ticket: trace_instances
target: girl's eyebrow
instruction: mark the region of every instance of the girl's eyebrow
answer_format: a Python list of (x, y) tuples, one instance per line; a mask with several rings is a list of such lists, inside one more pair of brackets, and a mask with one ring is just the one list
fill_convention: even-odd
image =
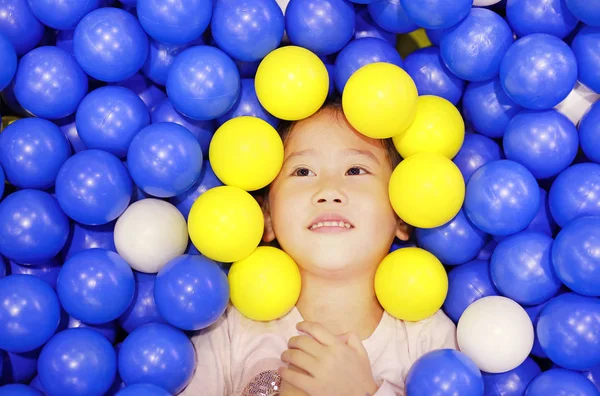
[(365, 156), (371, 159), (377, 163), (380, 166), (380, 162), (377, 158), (371, 151), (367, 150), (357, 149), (352, 148), (350, 149), (345, 150), (345, 153), (353, 155), (360, 155)]
[(290, 154), (284, 159), (284, 163), (288, 161), (290, 159), (296, 157), (307, 155), (316, 155), (317, 151), (314, 149), (306, 149), (304, 150), (296, 151)]

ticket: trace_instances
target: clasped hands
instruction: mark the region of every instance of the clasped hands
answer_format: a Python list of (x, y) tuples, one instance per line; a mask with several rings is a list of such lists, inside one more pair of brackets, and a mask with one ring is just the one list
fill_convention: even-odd
[(331, 333), (320, 324), (315, 322), (304, 321), (297, 324), (296, 328), (306, 334), (290, 338), (287, 350), (282, 353), (281, 360), (289, 364), (287, 368), (282, 367), (279, 371), (282, 378), (280, 396), (333, 396), (337, 395), (352, 396), (372, 396), (379, 389), (373, 377), (368, 355), (360, 339), (355, 333), (351, 332), (336, 336)]

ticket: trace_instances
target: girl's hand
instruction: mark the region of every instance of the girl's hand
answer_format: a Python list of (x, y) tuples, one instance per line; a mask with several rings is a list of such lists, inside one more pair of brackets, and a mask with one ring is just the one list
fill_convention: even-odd
[(296, 366), (299, 370), (291, 368), (280, 368), (281, 382), (286, 382), (311, 396), (332, 395), (365, 396), (374, 394), (378, 388), (373, 377), (367, 353), (357, 335), (351, 332), (338, 337), (330, 333), (320, 323), (304, 321), (298, 324), (296, 328), (310, 336), (303, 335), (290, 338), (288, 345), (289, 349), (283, 352), (281, 359), (291, 365)]

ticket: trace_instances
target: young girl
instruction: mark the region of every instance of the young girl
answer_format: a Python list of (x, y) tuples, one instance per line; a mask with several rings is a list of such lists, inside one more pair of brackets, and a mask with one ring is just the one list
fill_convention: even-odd
[(441, 310), (429, 318), (415, 323), (401, 321), (387, 314), (378, 302), (374, 289), (374, 278), (378, 265), (387, 254), (395, 237), (407, 241), (409, 228), (395, 215), (388, 198), (388, 184), (392, 171), (401, 159), (390, 140), (376, 140), (365, 137), (352, 128), (344, 116), (340, 103), (326, 103), (321, 110), (307, 119), (283, 125), (280, 131), (285, 147), (285, 159), (280, 174), (269, 187), (263, 202), (265, 224), (264, 243), (276, 243), (295, 260), (301, 272), (302, 288), (297, 305), (287, 314), (273, 322), (256, 322), (243, 317), (233, 306), (214, 324), (193, 337), (198, 361), (195, 376), (182, 395), (311, 395), (376, 396), (403, 395), (405, 376), (415, 360), (431, 350), (456, 347), (454, 325)]

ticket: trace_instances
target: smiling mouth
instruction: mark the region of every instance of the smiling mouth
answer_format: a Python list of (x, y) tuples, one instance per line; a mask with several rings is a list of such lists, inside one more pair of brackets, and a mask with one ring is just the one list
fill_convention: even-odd
[(354, 228), (351, 224), (343, 221), (325, 221), (321, 222), (318, 222), (313, 224), (307, 229), (311, 230), (315, 230), (326, 227), (331, 228), (336, 228), (349, 229)]

